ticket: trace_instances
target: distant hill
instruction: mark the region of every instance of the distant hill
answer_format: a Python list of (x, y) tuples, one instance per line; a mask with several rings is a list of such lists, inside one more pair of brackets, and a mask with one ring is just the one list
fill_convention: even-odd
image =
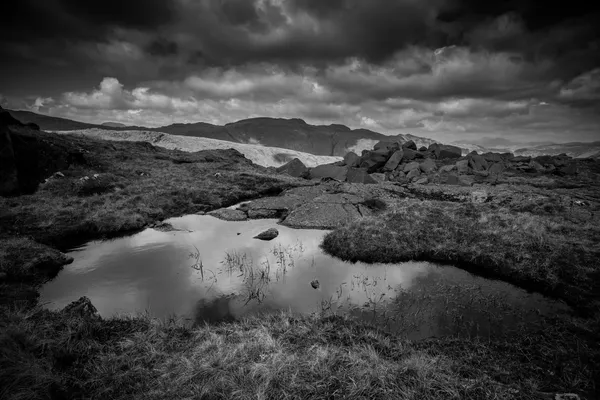
[[(98, 125), (84, 123), (61, 118), (47, 116), (27, 111), (9, 111), (14, 117), (24, 123), (35, 122), (42, 130), (55, 131), (66, 131), (96, 128), (116, 131), (133, 130), (160, 132), (181, 136), (209, 138), (243, 144), (259, 145), (286, 149), (323, 156), (343, 156), (349, 151), (353, 151), (360, 155), (363, 150), (371, 150), (376, 143), (382, 140), (414, 141), (418, 147), (427, 146), (437, 141), (407, 134), (391, 136), (365, 129), (352, 129), (341, 124), (321, 125), (311, 125), (300, 119), (269, 118), (265, 117), (246, 119), (220, 126), (202, 122), (194, 123), (178, 123), (156, 128), (128, 126), (119, 123), (109, 122)], [(600, 142), (579, 143), (548, 144), (519, 148), (499, 145), (493, 148), (461, 142), (452, 144), (460, 146), (464, 154), (474, 150), (480, 153), (491, 152), (512, 152), (516, 155), (555, 155), (563, 153), (575, 158), (595, 157), (600, 159)]]
[(121, 123), (113, 122), (105, 122), (100, 125), (103, 126), (114, 128), (126, 127), (127, 125)]

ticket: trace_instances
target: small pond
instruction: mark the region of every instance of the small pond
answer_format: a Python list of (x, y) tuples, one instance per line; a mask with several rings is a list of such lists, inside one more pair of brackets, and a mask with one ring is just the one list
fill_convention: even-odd
[[(88, 296), (103, 317), (147, 312), (160, 319), (178, 315), (193, 324), (237, 319), (249, 314), (287, 310), (299, 313), (343, 314), (371, 323), (414, 339), (445, 335), (484, 336), (507, 333), (542, 320), (542, 316), (570, 311), (567, 306), (537, 294), (531, 294), (504, 282), (484, 279), (457, 268), (421, 262), (411, 262), (399, 264), (378, 264), (346, 263), (323, 253), (319, 245), (326, 230), (297, 230), (278, 225), (276, 220), (269, 219), (240, 222), (223, 221), (211, 216), (193, 215), (167, 220), (177, 231), (145, 230), (137, 234), (116, 240), (91, 242), (69, 253), (75, 260), (41, 289), (40, 303), (51, 309), (60, 309), (82, 296)], [(279, 236), (271, 241), (261, 241), (252, 237), (273, 226), (279, 230)], [(320, 283), (316, 289), (310, 283), (316, 280)]]

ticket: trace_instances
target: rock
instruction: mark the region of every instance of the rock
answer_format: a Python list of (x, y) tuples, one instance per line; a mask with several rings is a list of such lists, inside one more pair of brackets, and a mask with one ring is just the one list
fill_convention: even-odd
[(353, 152), (348, 152), (344, 157), (344, 162), (346, 166), (351, 167), (358, 167), (358, 166), (360, 162), (360, 158), (357, 154)]
[(443, 183), (450, 185), (457, 185), (460, 183), (458, 177), (458, 176), (451, 174), (452, 175), (448, 175), (445, 179), (445, 182)]
[(64, 308), (62, 312), (69, 315), (81, 317), (89, 319), (101, 319), (99, 315), (97, 310), (91, 302), (89, 298), (84, 296), (78, 299), (78, 300), (71, 303)]
[(434, 161), (431, 159), (426, 159), (426, 160), (422, 162), (419, 166), (422, 172), (426, 173), (427, 174), (432, 172), (436, 170), (436, 166), (435, 161)]
[(580, 400), (580, 398), (578, 394), (572, 393), (558, 393), (556, 394), (555, 395), (554, 400)]
[(470, 152), (469, 151), (468, 155), (478, 155), (478, 152), (474, 150)]
[(428, 183), (429, 183), (429, 181), (427, 177), (425, 177), (418, 179), (415, 183), (420, 185), (424, 185)]
[(150, 226), (152, 229), (164, 232), (168, 232), (174, 231), (178, 230), (176, 229), (170, 224), (166, 222), (161, 222), (150, 225)]
[(277, 229), (273, 228), (271, 228), (253, 237), (256, 239), (265, 240), (263, 241), (268, 241), (272, 240), (277, 237), (279, 233)]
[(497, 163), (495, 163), (489, 167), (489, 168), (488, 172), (493, 175), (497, 175), (502, 173), (505, 169), (505, 165), (501, 162)]
[(313, 288), (314, 289), (318, 289), (320, 286), (319, 280), (315, 279), (310, 282), (312, 283), (310, 283)]
[(450, 145), (439, 145), (435, 147), (435, 155), (437, 159), (454, 159), (462, 157), (462, 151), (459, 147)]
[(343, 167), (331, 165), (320, 165), (310, 170), (309, 175), (311, 179), (332, 178), (339, 181), (345, 181), (347, 174), (349, 168), (345, 166)]
[(533, 160), (531, 160), (528, 165), (530, 170), (534, 170), (539, 172), (543, 172), (544, 171), (544, 167), (539, 163)]
[(362, 168), (366, 168), (369, 173), (377, 172), (380, 169), (386, 164), (391, 155), (390, 151), (383, 149), (379, 149), (374, 151), (370, 151), (361, 157), (361, 160), (359, 166)]
[(503, 160), (502, 156), (498, 153), (494, 153), (490, 152), (482, 155), (483, 158), (488, 162), (495, 163), (502, 162)]
[(416, 151), (417, 149), (416, 143), (412, 140), (411, 140), (402, 144), (402, 149), (410, 149)]
[(276, 209), (250, 209), (252, 210), (248, 210), (247, 214), (250, 219), (264, 219), (279, 218), (282, 212)]
[(236, 210), (225, 208), (223, 209), (219, 209), (208, 213), (208, 215), (224, 220), (229, 221), (246, 221), (248, 218), (246, 212), (240, 210)]
[(413, 150), (409, 149), (403, 149), (403, 160), (410, 161), (415, 159), (416, 158), (422, 158), (423, 155)]
[(473, 175), (474, 175), (482, 177), (488, 177), (490, 174), (490, 172), (485, 170), (481, 171), (472, 170), (474, 171), (472, 171)]
[(411, 171), (416, 169), (419, 170), (420, 168), (420, 164), (417, 162), (412, 162), (407, 164), (406, 164), (403, 169), (404, 172), (407, 173)]
[(294, 159), (276, 169), (276, 172), (280, 173), (284, 173), (289, 175), (293, 177), (304, 177), (308, 173), (308, 169), (300, 159), (294, 157)]
[(293, 228), (314, 229), (333, 229), (344, 225), (352, 221), (365, 215), (368, 209), (364, 208), (359, 208), (361, 205), (332, 203), (311, 203), (303, 204), (303, 205), (291, 211), (287, 217), (282, 222), (282, 224)]
[(485, 191), (475, 191), (471, 193), (471, 201), (478, 204), (485, 203), (488, 199), (488, 193)]
[(391, 171), (395, 170), (402, 160), (404, 155), (404, 153), (402, 150), (398, 150), (393, 153), (386, 163), (383, 168), (383, 171)]
[(488, 169), (488, 164), (484, 157), (483, 156), (475, 155), (469, 155), (467, 158), (469, 167), (470, 167), (475, 171), (483, 171)]
[(457, 161), (455, 165), (456, 165), (457, 172), (460, 174), (467, 174), (469, 171), (469, 161), (467, 160), (459, 160), (461, 161)]
[(471, 186), (475, 183), (475, 179), (473, 176), (465, 175), (459, 175), (458, 180), (460, 185), (463, 186)]
[(383, 149), (391, 153), (400, 149), (400, 143), (392, 141), (380, 141), (374, 146), (374, 150), (378, 150)]
[(445, 173), (450, 172), (456, 169), (456, 165), (445, 165), (440, 168), (440, 172), (444, 172)]
[(346, 179), (347, 182), (351, 183), (374, 184), (379, 183), (375, 179), (370, 176), (365, 168), (350, 168), (348, 172)]
[(420, 152), (425, 152), (429, 149), (425, 146), (421, 146), (418, 150)]
[(421, 174), (420, 169), (416, 168), (418, 169), (414, 169), (410, 170), (406, 176), (406, 178), (410, 181), (412, 181), (419, 177)]
[(385, 174), (381, 173), (373, 173), (368, 175), (370, 176), (370, 177), (379, 183), (380, 182), (384, 182), (385, 180)]
[(575, 175), (578, 173), (578, 169), (576, 163), (573, 162), (559, 168), (558, 169), (559, 174), (566, 175)]
[(511, 159), (511, 162), (520, 163), (518, 162), (523, 162), (528, 163), (531, 161), (531, 157), (527, 156), (516, 156)]

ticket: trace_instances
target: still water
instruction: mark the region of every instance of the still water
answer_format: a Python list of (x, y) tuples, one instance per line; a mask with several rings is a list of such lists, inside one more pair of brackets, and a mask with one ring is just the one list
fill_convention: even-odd
[[(241, 222), (228, 222), (209, 216), (191, 215), (167, 220), (177, 231), (167, 232), (149, 229), (132, 236), (109, 241), (91, 242), (69, 253), (75, 260), (42, 288), (40, 302), (50, 309), (60, 309), (82, 296), (88, 296), (103, 317), (146, 312), (158, 318), (181, 317), (192, 323), (212, 322), (238, 319), (248, 314), (286, 310), (299, 313), (338, 314), (348, 315), (414, 339), (446, 335), (484, 336), (507, 333), (511, 330), (533, 325), (544, 316), (568, 311), (569, 307), (536, 294), (530, 294), (507, 283), (477, 277), (457, 268), (420, 262), (396, 264), (380, 264), (346, 263), (323, 253), (319, 246), (326, 230), (297, 230), (278, 225), (276, 220), (256, 220)], [(279, 236), (270, 242), (253, 239), (258, 233), (273, 227), (279, 229)], [(316, 279), (319, 288), (312, 287)]]

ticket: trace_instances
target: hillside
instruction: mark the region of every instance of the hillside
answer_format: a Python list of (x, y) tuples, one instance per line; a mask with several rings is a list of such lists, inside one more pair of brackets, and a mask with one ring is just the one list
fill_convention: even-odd
[[(14, 117), (24, 123), (35, 122), (42, 130), (57, 131), (69, 131), (95, 128), (116, 131), (130, 131), (161, 132), (173, 135), (214, 139), (242, 144), (259, 145), (297, 151), (322, 156), (344, 156), (349, 150), (359, 154), (364, 150), (370, 150), (378, 141), (398, 139), (403, 142), (413, 140), (418, 147), (427, 146), (438, 141), (409, 134), (402, 134), (391, 136), (365, 129), (352, 129), (341, 124), (321, 125), (311, 125), (300, 119), (265, 118), (265, 117), (246, 119), (220, 126), (203, 122), (193, 123), (178, 123), (155, 128), (132, 126), (109, 122), (97, 125), (42, 115), (27, 111), (9, 111)], [(463, 142), (452, 142), (463, 150), (463, 156), (472, 151), (480, 153), (493, 152), (512, 152), (516, 155), (536, 156), (566, 154), (575, 158), (600, 157), (600, 142), (580, 143), (547, 144), (521, 148), (514, 146), (503, 146), (489, 147)]]
[(282, 148), (269, 147), (253, 144), (234, 143), (228, 141), (199, 137), (186, 137), (178, 135), (172, 135), (159, 132), (134, 130), (111, 130), (94, 128), (74, 131), (54, 131), (60, 134), (74, 134), (98, 139), (122, 141), (139, 141), (146, 142), (168, 149), (175, 149), (189, 152), (193, 152), (210, 149), (234, 149), (240, 152), (256, 164), (267, 167), (271, 166), (276, 167), (280, 166), (295, 158), (299, 158), (307, 167), (339, 161), (342, 157), (319, 156)]

